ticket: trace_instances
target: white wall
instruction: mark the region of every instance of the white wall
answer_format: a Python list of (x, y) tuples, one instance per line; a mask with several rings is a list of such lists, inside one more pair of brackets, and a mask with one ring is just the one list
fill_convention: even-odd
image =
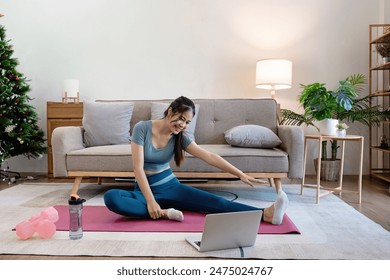
[[(79, 79), (81, 99), (145, 99), (174, 98), (180, 95), (185, 95), (191, 98), (254, 98), (270, 97), (269, 92), (255, 88), (255, 64), (258, 59), (277, 57), (293, 60), (293, 88), (277, 92), (277, 98), (284, 108), (299, 110), (296, 100), (299, 93), (301, 83), (324, 82), (331, 88), (336, 86), (339, 80), (355, 73), (368, 74), (368, 24), (389, 20), (388, 0), (319, 0), (281, 0), (277, 1), (255, 0), (107, 0), (33, 0), (2, 0), (0, 12), (5, 14), (0, 23), (7, 28), (7, 35), (14, 45), (15, 55), (20, 61), (19, 71), (31, 79), (31, 97), (41, 119), (40, 125), (46, 132), (46, 101), (61, 101), (63, 80), (69, 78)], [(29, 160), (18, 157), (10, 161), (12, 170), (22, 171), (45, 172), (47, 167), (46, 157), (41, 160)], [(357, 160), (351, 151), (345, 170), (346, 174), (356, 174), (358, 168), (353, 165)], [(349, 132), (367, 136), (367, 127), (353, 124)], [(364, 153), (368, 160), (368, 147)], [(369, 172), (366, 164), (365, 173)]]

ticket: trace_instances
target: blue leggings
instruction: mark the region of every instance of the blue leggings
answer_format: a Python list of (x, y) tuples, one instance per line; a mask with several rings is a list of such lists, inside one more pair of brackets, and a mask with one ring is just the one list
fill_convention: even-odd
[[(151, 175), (147, 177), (150, 186), (156, 201), (162, 209), (173, 208), (180, 210), (199, 212), (212, 213), (234, 212), (256, 210), (262, 209), (239, 203), (230, 201), (221, 197), (199, 189), (189, 186), (180, 183), (178, 179), (174, 176), (170, 168), (160, 173)], [(112, 189), (106, 192), (104, 196), (104, 201), (109, 210), (121, 215), (129, 217), (133, 217), (150, 218), (145, 199), (136, 181), (134, 187), (134, 191), (123, 190), (119, 189)]]

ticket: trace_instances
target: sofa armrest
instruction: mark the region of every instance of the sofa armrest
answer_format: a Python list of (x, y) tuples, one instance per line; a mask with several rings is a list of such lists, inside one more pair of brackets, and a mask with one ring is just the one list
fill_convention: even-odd
[(53, 164), (53, 177), (67, 176), (67, 170), (66, 159), (67, 153), (75, 150), (79, 150), (85, 148), (83, 142), (82, 131), (82, 127), (74, 127), (69, 126), (67, 127), (58, 127), (53, 130), (52, 135), (52, 142)]
[(292, 126), (282, 125), (278, 127), (278, 135), (282, 142), (280, 148), (288, 153), (289, 159), (289, 167), (288, 178), (293, 179), (301, 179), (303, 176), (303, 167), (304, 145), (304, 133), (302, 128), (297, 126)]

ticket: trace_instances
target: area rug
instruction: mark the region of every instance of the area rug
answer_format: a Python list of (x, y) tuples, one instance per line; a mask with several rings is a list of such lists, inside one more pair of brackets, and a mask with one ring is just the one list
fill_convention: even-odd
[[(141, 257), (201, 258), (208, 257), (219, 258), (282, 259), (365, 259), (381, 259), (390, 260), (390, 232), (366, 217), (335, 195), (328, 195), (321, 198), (320, 204), (315, 204), (315, 190), (306, 189), (304, 195), (300, 195), (300, 185), (282, 185), (290, 201), (287, 214), (299, 229), (302, 234), (264, 234), (258, 235), (255, 246), (242, 249), (233, 249), (200, 253), (187, 243), (185, 239), (189, 233), (132, 232), (84, 232), (83, 238), (79, 240), (69, 240), (68, 231), (58, 231), (52, 239), (41, 239), (36, 235), (27, 240), (20, 240), (11, 229), (20, 221), (29, 218), (38, 212), (52, 205), (66, 205), (72, 184), (29, 184), (25, 183), (0, 191), (0, 254), (22, 254), (68, 256), (84, 256)], [(238, 196), (237, 201), (262, 208), (271, 205), (276, 197), (275, 190), (268, 186), (257, 186), (253, 188), (238, 184), (234, 187), (225, 188), (222, 183), (222, 188), (204, 189), (212, 191), (228, 198), (233, 198), (230, 192)], [(100, 185), (94, 184), (82, 184), (79, 195), (88, 200), (84, 206), (103, 206), (103, 193), (109, 189), (118, 186), (107, 184)], [(190, 233), (195, 236), (202, 233)]]
[[(158, 220), (152, 220), (127, 218), (110, 211), (104, 206), (83, 206), (82, 222), (84, 231), (101, 232), (202, 232), (203, 230), (205, 219), (205, 214), (185, 211), (183, 213), (185, 218), (183, 222), (162, 219)], [(258, 233), (261, 234), (299, 234), (299, 230), (287, 215), (285, 215), (281, 225), (273, 225), (269, 223), (261, 222)], [(69, 230), (69, 208), (65, 205), (57, 205), (53, 207), (58, 211), (59, 219), (55, 224), (58, 231), (65, 231)]]

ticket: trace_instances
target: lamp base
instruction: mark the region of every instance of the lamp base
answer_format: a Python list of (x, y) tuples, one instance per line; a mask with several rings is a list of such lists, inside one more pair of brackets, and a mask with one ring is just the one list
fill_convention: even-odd
[(66, 91), (63, 98), (62, 96), (62, 103), (66, 103), (65, 104), (69, 103), (73, 103), (78, 104), (79, 102), (79, 92), (77, 92), (77, 96), (75, 97), (69, 97)]

